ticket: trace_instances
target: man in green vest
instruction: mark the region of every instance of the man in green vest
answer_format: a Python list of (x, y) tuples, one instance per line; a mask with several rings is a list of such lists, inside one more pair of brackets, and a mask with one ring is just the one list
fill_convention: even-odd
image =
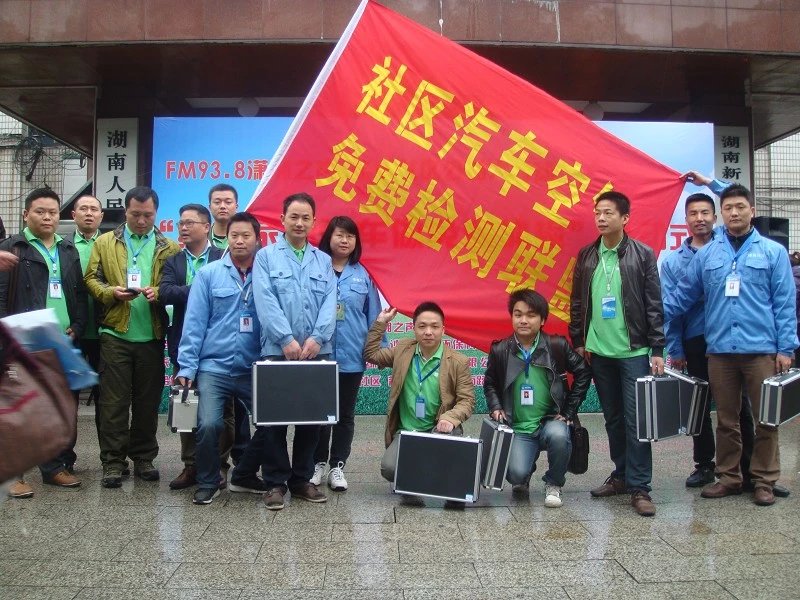
[(209, 192), (209, 208), (214, 220), (211, 232), (211, 243), (216, 247), (223, 250), (228, 248), (227, 232), (227, 228), (230, 218), (238, 211), (238, 194), (235, 188), (229, 184), (221, 183), (212, 187)]
[[(75, 200), (72, 217), (76, 225), (75, 231), (64, 237), (71, 241), (79, 253), (81, 268), (81, 272), (85, 273), (94, 243), (100, 234), (99, 227), (103, 220), (104, 214), (100, 200), (90, 195), (84, 195)], [(94, 370), (99, 371), (100, 348), (93, 300), (87, 293), (87, 325), (79, 345), (84, 356)], [(99, 414), (97, 403), (99, 398), (99, 384), (92, 388), (88, 402), (95, 401), (95, 421), (98, 422)]]
[(158, 288), (166, 259), (180, 251), (178, 244), (164, 237), (154, 226), (158, 205), (158, 196), (152, 188), (141, 186), (130, 189), (125, 196), (125, 223), (95, 240), (85, 275), (86, 286), (98, 305), (102, 305), (103, 313), (99, 329), (102, 368), (100, 375), (101, 395), (98, 433), (103, 469), (102, 486), (109, 488), (120, 487), (124, 476), (129, 475), (127, 457), (134, 462), (134, 475), (146, 481), (158, 480), (160, 475), (153, 462), (158, 453), (157, 433), (158, 411), (165, 377), (164, 345), (167, 317), (164, 307), (160, 302)]

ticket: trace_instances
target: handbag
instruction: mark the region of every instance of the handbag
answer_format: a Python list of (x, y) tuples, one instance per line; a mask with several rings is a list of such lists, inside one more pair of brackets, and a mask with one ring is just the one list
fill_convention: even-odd
[[(569, 472), (577, 475), (585, 473), (588, 469), (590, 448), (588, 431), (581, 424), (577, 413), (572, 420), (570, 427), (570, 433), (572, 450), (567, 469)], [(552, 355), (565, 389), (565, 393), (569, 393), (569, 385), (567, 377), (566, 341), (557, 337), (551, 347)]]
[(14, 339), (5, 325), (0, 322), (0, 346), (2, 350), (2, 361), (0, 365), (0, 482), (22, 475), (27, 469), (51, 459), (69, 445), (75, 434), (77, 422), (77, 404), (67, 384), (65, 376), (56, 353), (52, 350), (28, 352)]
[(589, 437), (587, 429), (582, 426), (576, 414), (570, 427), (570, 433), (572, 448), (567, 470), (571, 473), (578, 475), (585, 473), (588, 469), (589, 456), (590, 450)]

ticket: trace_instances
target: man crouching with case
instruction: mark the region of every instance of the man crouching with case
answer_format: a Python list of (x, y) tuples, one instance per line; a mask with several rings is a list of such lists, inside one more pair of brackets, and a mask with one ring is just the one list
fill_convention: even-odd
[[(541, 451), (547, 450), (549, 468), (542, 478), (545, 483), (545, 507), (556, 508), (562, 505), (561, 492), (571, 453), (571, 442), (569, 426), (586, 394), (591, 380), (591, 371), (581, 356), (575, 353), (563, 337), (549, 335), (541, 331), (549, 313), (548, 303), (538, 292), (527, 289), (513, 291), (509, 298), (508, 305), (514, 334), (502, 340), (493, 342), (489, 354), (484, 383), (484, 390), (491, 417), (496, 421), (505, 422), (514, 429), (515, 438), (511, 448), (507, 478), (514, 487), (514, 494), (527, 494), (530, 479)], [(566, 380), (567, 370), (574, 375), (574, 384), (570, 392)]]
[[(451, 349), (442, 342), (444, 331), (444, 313), (438, 305), (432, 302), (424, 302), (415, 309), (413, 317), (414, 339), (400, 340), (395, 348), (381, 348), (381, 340), (387, 325), (397, 314), (396, 308), (386, 308), (380, 313), (368, 332), (364, 355), (365, 359), (381, 368), (392, 367), (392, 381), (388, 404), (385, 437), (386, 450), (381, 461), (381, 475), (389, 481), (394, 481), (400, 431), (415, 431), (462, 435), (461, 424), (471, 416), (474, 408), (474, 389), (466, 357)], [(411, 496), (403, 496), (404, 504), (422, 505), (422, 499)], [(447, 501), (446, 507), (463, 509), (463, 503)]]

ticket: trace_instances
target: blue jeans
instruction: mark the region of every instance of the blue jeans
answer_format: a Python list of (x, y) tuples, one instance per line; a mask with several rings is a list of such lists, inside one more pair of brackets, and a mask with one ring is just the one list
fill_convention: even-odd
[(603, 411), (608, 438), (611, 459), (615, 466), (612, 477), (625, 481), (629, 492), (640, 491), (650, 492), (652, 475), (652, 455), (650, 442), (638, 442), (635, 395), (636, 379), (650, 373), (649, 359), (647, 355), (630, 358), (610, 358), (592, 354), (591, 359), (593, 377)]
[(572, 448), (569, 427), (566, 423), (555, 419), (545, 421), (536, 431), (529, 433), (515, 433), (510, 455), (507, 476), (507, 480), (513, 485), (526, 483), (535, 469), (535, 465), (541, 451), (546, 450), (548, 455), (549, 469), (541, 479), (548, 485), (563, 486)]
[[(223, 412), (225, 404), (235, 397), (250, 410), (252, 405), (252, 374), (234, 376), (203, 372), (197, 374), (197, 387), (200, 394), (198, 413), (198, 429), (196, 435), (196, 452), (195, 456), (198, 488), (216, 489), (219, 484), (220, 474), (219, 437), (224, 427)], [(232, 480), (245, 478), (256, 475), (263, 459), (265, 430), (259, 427), (240, 459), (232, 475)]]

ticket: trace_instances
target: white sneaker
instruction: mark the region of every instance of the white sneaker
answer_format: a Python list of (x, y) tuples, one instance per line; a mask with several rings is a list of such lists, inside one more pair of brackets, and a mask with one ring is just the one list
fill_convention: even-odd
[(556, 508), (562, 506), (561, 491), (561, 487), (552, 485), (546, 484), (545, 489), (545, 506), (549, 508)]
[(328, 474), (328, 485), (331, 490), (336, 491), (347, 491), (348, 485), (343, 473), (344, 462), (338, 462), (337, 466), (331, 469)]
[(314, 473), (310, 481), (313, 485), (318, 486), (322, 483), (325, 475), (326, 464), (325, 462), (315, 463)]

